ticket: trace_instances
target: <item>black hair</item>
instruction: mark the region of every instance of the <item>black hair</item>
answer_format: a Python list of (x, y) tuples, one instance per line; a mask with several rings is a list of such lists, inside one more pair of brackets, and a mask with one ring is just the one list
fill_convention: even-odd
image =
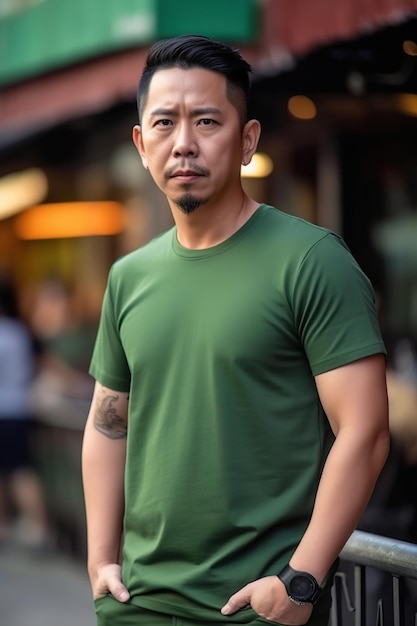
[(250, 65), (240, 54), (238, 50), (205, 36), (197, 35), (185, 35), (158, 41), (149, 50), (145, 66), (139, 85), (137, 93), (137, 105), (140, 124), (148, 94), (150, 82), (155, 72), (162, 69), (177, 68), (185, 69), (200, 68), (220, 73), (225, 76), (227, 87), (227, 96), (229, 100), (237, 109), (243, 126), (247, 120), (250, 85), (250, 76), (252, 69)]

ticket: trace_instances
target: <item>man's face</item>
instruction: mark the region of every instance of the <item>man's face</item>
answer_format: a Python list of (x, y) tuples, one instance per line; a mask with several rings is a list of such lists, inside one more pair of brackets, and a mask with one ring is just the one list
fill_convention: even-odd
[(142, 159), (144, 166), (148, 168), (154, 180), (170, 201), (186, 213), (190, 213), (201, 205), (223, 197), (240, 186), (240, 169), (245, 149), (245, 129), (241, 129), (238, 111), (226, 97), (226, 78), (217, 73), (199, 68), (187, 69), (172, 68), (157, 71), (151, 80), (146, 104), (143, 111), (141, 127), (136, 126), (134, 130), (134, 140)]

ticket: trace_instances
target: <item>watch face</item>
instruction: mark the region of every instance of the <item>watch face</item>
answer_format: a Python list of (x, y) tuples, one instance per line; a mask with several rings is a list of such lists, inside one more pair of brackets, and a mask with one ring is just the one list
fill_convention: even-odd
[(306, 601), (311, 597), (315, 590), (314, 584), (308, 577), (301, 575), (297, 575), (292, 578), (289, 584), (289, 591), (291, 596), (296, 599), (302, 601)]

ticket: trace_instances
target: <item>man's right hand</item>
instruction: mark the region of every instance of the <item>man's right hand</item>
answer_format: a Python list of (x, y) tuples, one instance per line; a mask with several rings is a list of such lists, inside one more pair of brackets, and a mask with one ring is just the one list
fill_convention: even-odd
[(92, 582), (93, 595), (94, 599), (102, 597), (110, 593), (112, 596), (120, 602), (125, 602), (129, 600), (130, 595), (127, 589), (123, 584), (121, 580), (121, 567), (117, 564), (109, 564), (98, 567), (95, 578)]

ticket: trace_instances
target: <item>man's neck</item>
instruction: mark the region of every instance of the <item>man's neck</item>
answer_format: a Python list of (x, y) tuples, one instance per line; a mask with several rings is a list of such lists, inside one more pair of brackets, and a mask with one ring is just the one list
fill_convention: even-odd
[(183, 213), (177, 206), (170, 204), (177, 230), (177, 237), (179, 242), (183, 247), (196, 250), (210, 248), (227, 240), (244, 225), (257, 209), (260, 204), (244, 194), (238, 200), (232, 203), (213, 206), (209, 203), (202, 205), (190, 214)]

